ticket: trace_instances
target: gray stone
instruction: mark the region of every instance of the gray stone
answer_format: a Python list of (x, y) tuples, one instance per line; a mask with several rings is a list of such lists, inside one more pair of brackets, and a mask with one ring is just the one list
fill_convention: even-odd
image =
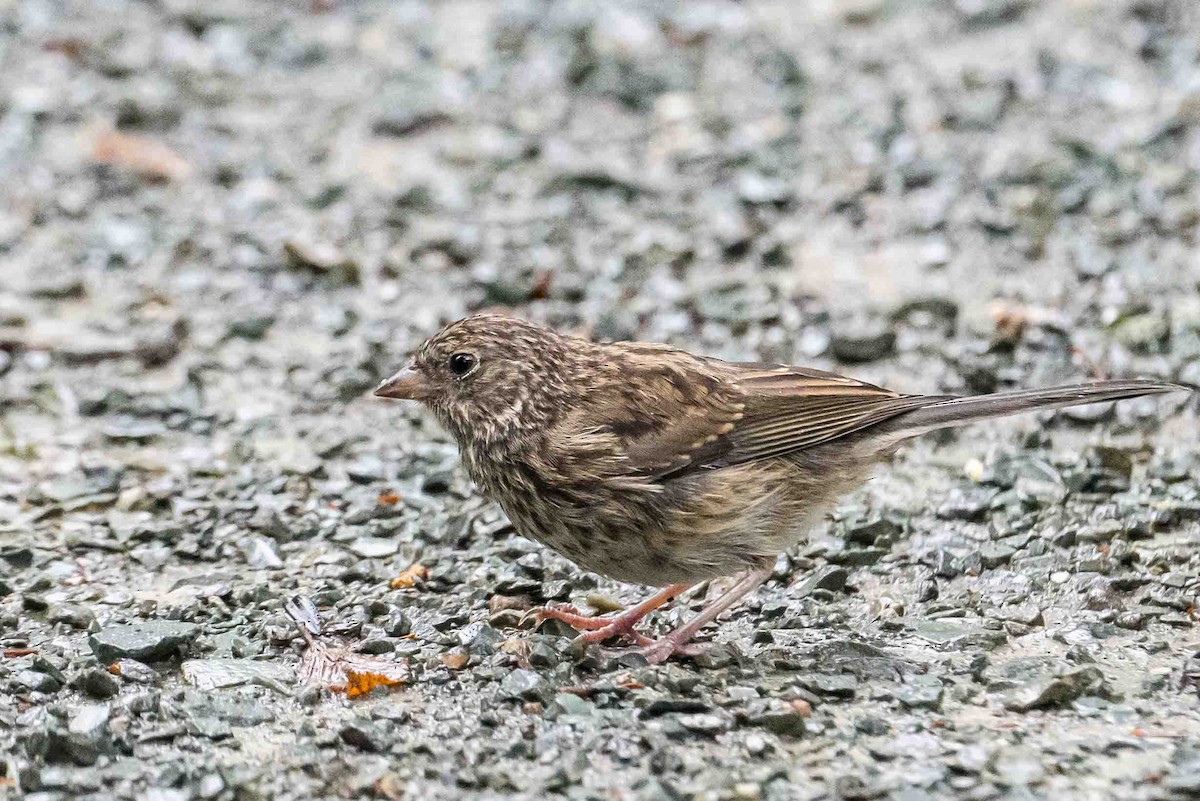
[(1008, 563), (1015, 552), (1014, 548), (1004, 545), (996, 543), (989, 543), (980, 548), (979, 553), (983, 567), (990, 569), (994, 569)]
[(349, 550), (359, 557), (366, 558), (382, 558), (395, 555), (399, 550), (399, 544), (396, 540), (377, 538), (363, 538), (354, 541), (348, 546)]
[(951, 520), (977, 521), (983, 519), (997, 495), (997, 491), (990, 488), (975, 486), (965, 486), (954, 489), (937, 511), (937, 516), (942, 519)]
[(806, 732), (805, 718), (797, 711), (779, 711), (764, 713), (747, 718), (748, 725), (760, 728), (780, 736), (791, 737), (802, 737)]
[(131, 659), (143, 662), (151, 662), (169, 658), (177, 653), (179, 649), (194, 640), (200, 629), (196, 624), (173, 621), (152, 621), (146, 623), (109, 626), (89, 636), (89, 644), (93, 652), (101, 662), (107, 663), (123, 659)]
[(502, 696), (510, 698), (527, 699), (536, 699), (548, 691), (548, 685), (540, 673), (522, 668), (518, 668), (511, 671), (502, 681), (500, 687), (500, 692)]
[(1099, 668), (1092, 666), (1083, 666), (1046, 679), (1040, 679), (1025, 686), (1011, 695), (1005, 702), (1006, 708), (1020, 712), (1058, 707), (1068, 704), (1084, 695), (1108, 695), (1109, 691), (1103, 675)]
[(48, 762), (69, 763), (86, 766), (95, 764), (101, 755), (111, 753), (113, 747), (109, 726), (110, 708), (108, 704), (90, 704), (77, 709), (71, 716), (66, 730), (56, 729), (51, 730), (45, 757)]
[(995, 753), (989, 762), (988, 767), (996, 782), (1005, 787), (1023, 787), (1041, 783), (1045, 776), (1045, 770), (1037, 752), (1029, 747), (1004, 747)]
[(362, 751), (373, 753), (380, 753), (389, 749), (389, 739), (386, 733), (379, 725), (364, 719), (357, 718), (343, 725), (339, 732), (339, 736), (342, 741)]
[(54, 605), (48, 610), (47, 619), (51, 622), (64, 623), (76, 629), (87, 630), (96, 620), (95, 612), (80, 605), (64, 604), (62, 605)]
[(935, 676), (925, 675), (914, 675), (894, 690), (894, 696), (904, 706), (911, 709), (927, 709), (940, 712), (944, 695), (944, 690), (941, 680)]
[(833, 329), (829, 347), (834, 357), (843, 362), (853, 364), (870, 362), (885, 358), (893, 354), (895, 350), (896, 334), (883, 323), (866, 321), (857, 323), (849, 322), (841, 324)]
[(15, 675), (15, 680), (18, 685), (28, 691), (50, 694), (55, 693), (62, 687), (61, 683), (52, 676), (43, 672), (28, 669), (19, 671)]
[(116, 679), (104, 669), (98, 668), (90, 668), (82, 671), (72, 679), (71, 686), (83, 693), (94, 698), (102, 700), (110, 698), (118, 694), (119, 690), (119, 685)]
[(859, 686), (858, 678), (851, 674), (811, 674), (805, 676), (797, 677), (796, 682), (806, 689), (821, 696), (843, 698), (853, 698)]
[(906, 624), (917, 636), (944, 650), (952, 650), (968, 647), (982, 647), (987, 650), (1005, 641), (1007, 637), (1003, 632), (986, 628), (974, 620), (945, 618), (933, 620), (918, 620), (910, 621)]
[(848, 571), (843, 568), (829, 566), (816, 571), (808, 576), (796, 589), (796, 596), (802, 598), (808, 596), (814, 589), (823, 589), (835, 592), (839, 592), (844, 589), (849, 575)]

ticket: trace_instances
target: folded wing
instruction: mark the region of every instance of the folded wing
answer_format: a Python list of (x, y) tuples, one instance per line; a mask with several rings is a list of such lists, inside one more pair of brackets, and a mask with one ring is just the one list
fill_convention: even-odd
[(833, 440), (934, 400), (924, 396), (903, 396), (870, 384), (823, 371), (772, 365), (732, 364), (658, 346), (626, 345), (617, 347), (604, 368), (613, 373), (551, 432), (548, 463), (542, 468), (556, 480), (599, 481), (654, 491), (662, 480), (698, 470), (712, 469), (774, 457)]

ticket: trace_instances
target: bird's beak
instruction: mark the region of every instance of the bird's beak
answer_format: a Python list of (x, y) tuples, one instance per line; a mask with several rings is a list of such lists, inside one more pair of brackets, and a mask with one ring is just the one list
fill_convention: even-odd
[(426, 388), (425, 383), (420, 373), (410, 367), (406, 367), (381, 383), (374, 391), (375, 396), (386, 398), (406, 400), (421, 400)]

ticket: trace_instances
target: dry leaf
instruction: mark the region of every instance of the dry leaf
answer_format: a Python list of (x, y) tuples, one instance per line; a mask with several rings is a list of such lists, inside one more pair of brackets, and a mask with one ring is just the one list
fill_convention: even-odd
[(308, 647), (302, 656), (298, 670), (299, 677), (304, 683), (321, 685), (335, 692), (344, 692), (348, 698), (360, 697), (379, 687), (389, 688), (407, 683), (410, 677), (408, 663), (390, 661), (355, 652), (344, 646), (328, 644), (321, 640), (321, 625), (315, 605), (305, 596), (293, 596), (285, 604), (285, 610), (295, 622)]
[(419, 563), (414, 563), (407, 568), (398, 576), (391, 581), (390, 586), (393, 589), (411, 589), (419, 583), (428, 578), (429, 572), (428, 568)]
[(463, 648), (455, 648), (441, 655), (440, 660), (444, 666), (451, 670), (460, 670), (466, 667), (469, 661), (469, 655)]
[(386, 492), (379, 495), (377, 499), (377, 503), (382, 506), (387, 506), (389, 507), (397, 505), (400, 501), (401, 497), (398, 493)]
[(335, 692), (343, 692), (350, 698), (359, 697), (379, 687), (395, 687), (408, 682), (410, 673), (407, 663), (389, 661), (355, 653), (344, 647), (327, 645), (319, 641), (313, 641), (302, 657), (298, 673), (305, 683), (322, 685)]
[(146, 179), (166, 181), (187, 179), (192, 173), (191, 165), (162, 142), (109, 130), (100, 133), (94, 141), (92, 157), (95, 162), (112, 165), (126, 169)]
[(549, 297), (554, 275), (552, 270), (544, 269), (537, 273), (529, 294), (529, 300), (543, 300)]
[(1019, 341), (1030, 321), (1030, 312), (1024, 306), (1010, 304), (999, 300), (991, 304), (990, 309), (993, 320), (996, 339), (1001, 342), (1012, 343)]

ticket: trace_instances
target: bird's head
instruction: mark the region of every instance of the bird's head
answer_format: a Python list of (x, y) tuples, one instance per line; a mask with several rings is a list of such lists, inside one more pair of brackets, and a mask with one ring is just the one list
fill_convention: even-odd
[(374, 392), (379, 397), (417, 401), (427, 406), (463, 445), (492, 445), (545, 428), (567, 404), (573, 392), (572, 380), (578, 349), (574, 340), (529, 322), (497, 314), (478, 314), (448, 325), (417, 348), (408, 365), (382, 383)]

